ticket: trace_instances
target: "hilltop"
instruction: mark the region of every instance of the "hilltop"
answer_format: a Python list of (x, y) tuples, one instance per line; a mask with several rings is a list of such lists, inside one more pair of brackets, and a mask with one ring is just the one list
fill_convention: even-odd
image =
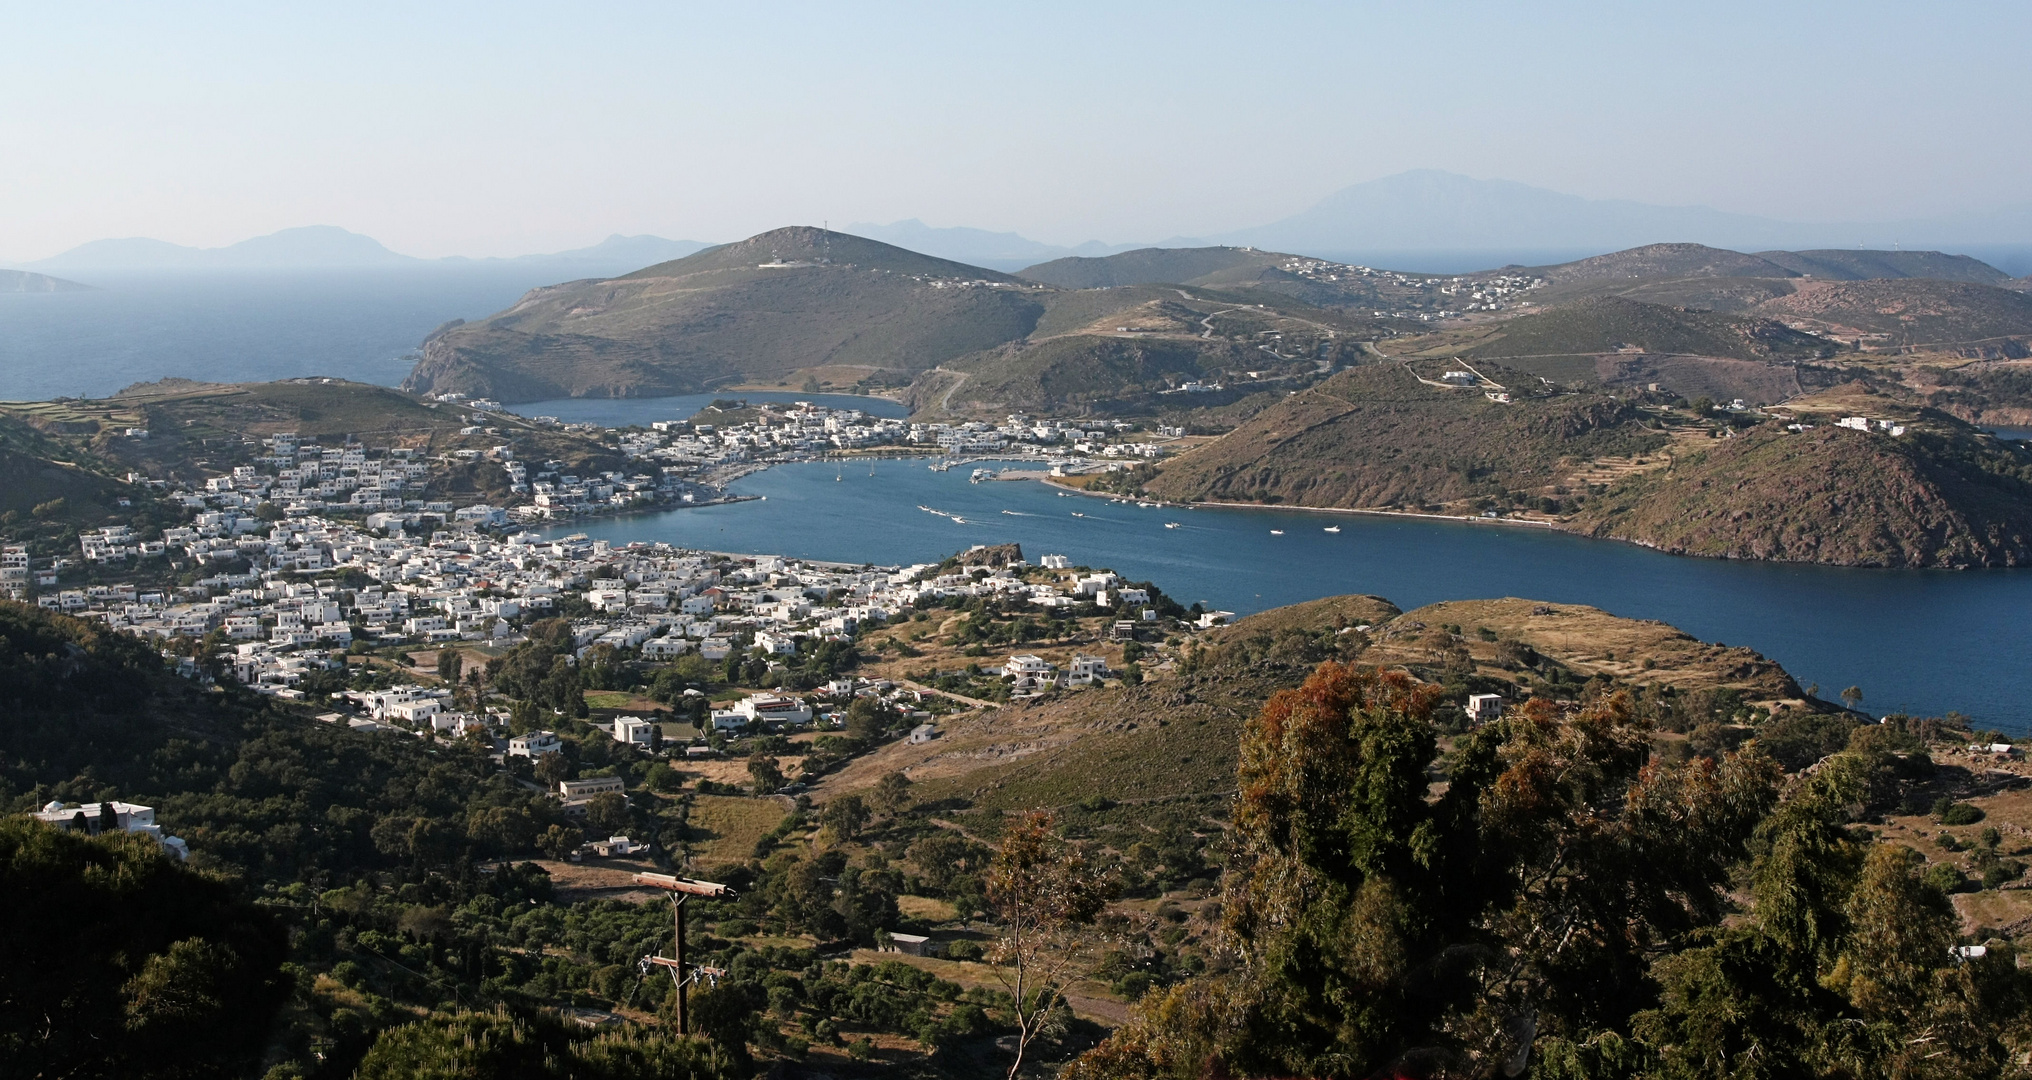
[(1706, 447), (1678, 452), (1668, 469), (1629, 476), (1583, 507), (1568, 526), (1588, 535), (1630, 540), (1678, 554), (1864, 566), (1965, 568), (2032, 564), (2032, 453), (1961, 429), (1915, 430), (1896, 438), (1824, 425), (1800, 433), (1767, 423)]
[[(449, 325), (432, 335), (404, 388), (417, 393), (463, 392), (517, 402), (569, 396), (659, 396), (729, 384), (903, 386), (920, 409), (966, 412), (1008, 407), (1041, 408), (1138, 398), (1229, 369), (1276, 375), (1288, 366), (1311, 371), (1328, 341), (1345, 334), (1348, 349), (1366, 326), (1293, 300), (1155, 288), (1068, 290), (825, 230), (790, 227), (606, 280), (573, 282), (532, 291), (510, 309), (478, 322)], [(1162, 339), (1156, 360), (1122, 360), (1150, 352), (1142, 342)], [(1078, 371), (1070, 381), (1052, 373)]]
[(1734, 316), (1604, 296), (1585, 299), (1490, 325), (1484, 338), (1455, 351), (1464, 356), (1493, 358), (1593, 354), (1624, 351), (1704, 356), (1748, 360), (1808, 359), (1833, 351), (1827, 342), (1769, 319)]
[[(1670, 436), (1648, 425), (1646, 415), (1630, 403), (1598, 392), (1521, 398), (1507, 405), (1493, 401), (1478, 390), (1428, 385), (1404, 365), (1390, 364), (1355, 368), (1268, 407), (1223, 437), (1166, 462), (1146, 488), (1165, 499), (1262, 502), (1325, 507), (1408, 508), (1460, 504), (1466, 511), (1475, 500), (1561, 498), (1584, 463), (1603, 456), (1635, 458), (1666, 445)], [(1483, 368), (1492, 379), (1509, 377), (1500, 367)]]
[(783, 379), (804, 368), (854, 366), (912, 375), (926, 367), (1027, 335), (1045, 311), (1033, 288), (1001, 274), (819, 229), (789, 227), (605, 280), (572, 282), (531, 291), (514, 306), (484, 320), (445, 327), (425, 342), (422, 359), (403, 387), (418, 393), (460, 392), (517, 401), (565, 397), (657, 396), (697, 391), (729, 381)]

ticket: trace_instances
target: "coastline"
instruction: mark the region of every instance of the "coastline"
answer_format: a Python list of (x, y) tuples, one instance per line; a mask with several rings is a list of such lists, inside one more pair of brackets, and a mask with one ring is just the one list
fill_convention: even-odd
[(1158, 506), (1197, 509), (1241, 509), (1330, 514), (1382, 516), (1468, 524), (1542, 528), (1571, 533), (1556, 523), (1524, 519), (1471, 517), (1408, 511), (1206, 501), (1173, 502), (1162, 500), (1137, 499), (1112, 493), (1097, 492), (1058, 483), (1054, 477), (1039, 477), (1041, 483), (1061, 491), (1110, 501), (1153, 502)]

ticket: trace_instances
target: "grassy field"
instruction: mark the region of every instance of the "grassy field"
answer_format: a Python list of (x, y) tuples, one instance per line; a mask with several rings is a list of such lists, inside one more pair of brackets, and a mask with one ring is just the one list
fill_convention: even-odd
[(749, 798), (737, 796), (694, 796), (689, 818), (692, 835), (688, 846), (691, 865), (703, 867), (743, 861), (752, 856), (755, 843), (782, 821), (786, 813), (785, 806), (774, 798)]

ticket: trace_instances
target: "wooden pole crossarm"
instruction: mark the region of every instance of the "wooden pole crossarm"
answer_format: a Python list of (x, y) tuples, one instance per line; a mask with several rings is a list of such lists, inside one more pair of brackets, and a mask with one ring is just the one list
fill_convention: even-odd
[(633, 882), (637, 885), (661, 889), (671, 892), (713, 898), (730, 898), (737, 894), (735, 889), (723, 884), (652, 873), (638, 873), (633, 876)]

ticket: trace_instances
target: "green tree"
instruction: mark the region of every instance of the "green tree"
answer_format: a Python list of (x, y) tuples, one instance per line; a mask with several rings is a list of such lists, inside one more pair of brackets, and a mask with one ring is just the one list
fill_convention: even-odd
[(602, 837), (624, 834), (631, 822), (628, 800), (618, 792), (607, 791), (593, 796), (587, 803), (585, 815), (586, 826), (595, 836)]
[(877, 782), (870, 794), (869, 802), (874, 812), (890, 815), (900, 813), (910, 807), (911, 799), (910, 790), (912, 783), (902, 771), (893, 771), (883, 775)]
[[(1183, 1057), (1242, 1074), (1365, 1076), (1399, 1060), (1424, 1059), (1465, 1075), (1519, 1072), (1533, 1051), (1598, 1046), (1598, 1037), (1627, 1032), (1630, 1012), (1648, 997), (1649, 956), (1683, 936), (1720, 923), (1731, 870), (1772, 798), (1776, 767), (1738, 754), (1647, 768), (1649, 736), (1622, 694), (1595, 695), (1573, 716), (1538, 698), (1463, 737), (1441, 766), (1431, 713), (1440, 691), (1405, 676), (1326, 663), (1301, 688), (1276, 695), (1244, 730), (1235, 820), (1237, 855), (1225, 882), (1224, 940), (1243, 957), (1237, 972), (1147, 997), (1138, 1017), (1075, 1067), (1073, 1076), (1155, 1075)], [(1450, 782), (1442, 797), (1428, 797), (1435, 769)]]
[(775, 757), (766, 755), (756, 755), (749, 758), (747, 769), (751, 778), (752, 791), (758, 796), (773, 794), (784, 786), (785, 778)]
[(859, 794), (847, 794), (833, 798), (825, 804), (819, 815), (820, 826), (830, 829), (837, 839), (848, 841), (858, 839), (870, 816), (866, 801)]
[(462, 654), (456, 648), (445, 648), (438, 653), (436, 660), (436, 672), (439, 678), (449, 685), (457, 686), (460, 681), (464, 663)]

